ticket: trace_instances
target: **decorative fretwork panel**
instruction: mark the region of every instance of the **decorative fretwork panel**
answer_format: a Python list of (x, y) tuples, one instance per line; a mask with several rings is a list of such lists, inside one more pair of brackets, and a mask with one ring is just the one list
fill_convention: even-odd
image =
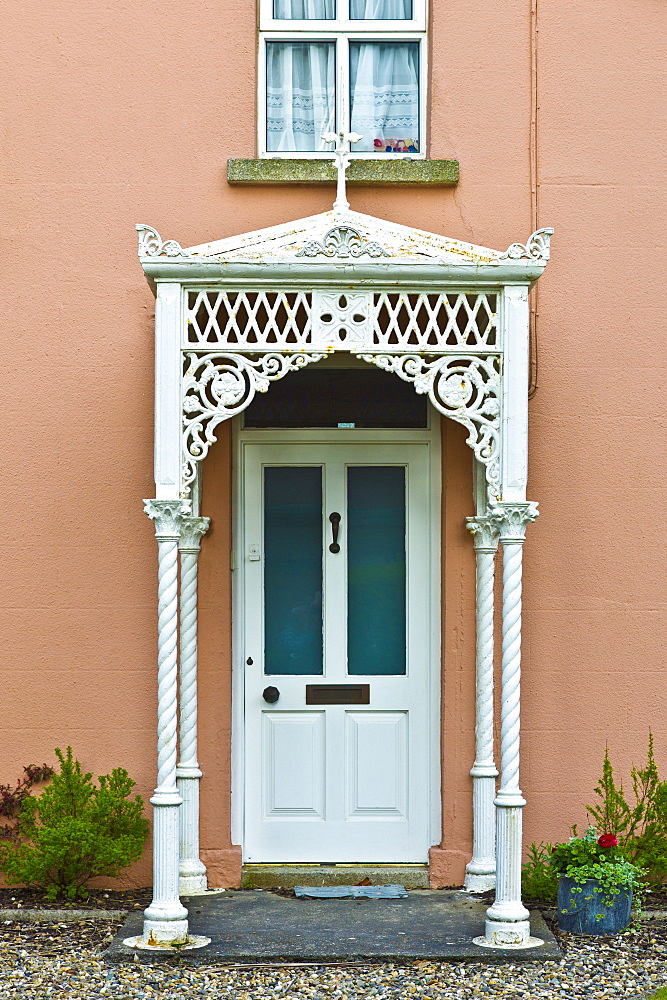
[(446, 355), (435, 357), (404, 354), (360, 354), (362, 359), (413, 384), (417, 394), (427, 394), (431, 402), (440, 412), (465, 426), (469, 430), (467, 442), (477, 458), (485, 467), (489, 500), (496, 501), (500, 495), (500, 403), (502, 363), (499, 355), (455, 357)]
[(497, 295), (464, 292), (441, 294), (382, 293), (374, 295), (374, 346), (390, 350), (445, 350), (451, 348), (495, 348), (498, 344)]
[(499, 350), (498, 314), (499, 294), (490, 292), (480, 293), (469, 291), (440, 293), (398, 292), (364, 292), (345, 289), (328, 289), (324, 291), (266, 291), (190, 290), (187, 294), (187, 329), (185, 349), (206, 350), (219, 346), (229, 350), (254, 350), (258, 351), (293, 350), (323, 346), (352, 350), (363, 348), (392, 352), (428, 351), (432, 353), (448, 353), (460, 350), (483, 353)]
[(196, 474), (197, 463), (205, 458), (211, 444), (216, 440), (215, 430), (219, 423), (236, 415), (249, 405), (257, 392), (267, 392), (271, 383), (312, 363), (323, 359), (326, 355), (321, 353), (264, 353), (258, 357), (248, 357), (240, 353), (228, 353), (219, 351), (203, 355), (197, 352), (189, 352), (184, 355), (182, 385), (183, 439), (183, 458), (182, 479), (183, 495), (187, 497)]
[(297, 291), (188, 291), (187, 316), (187, 347), (207, 347), (224, 344), (228, 347), (270, 349), (299, 347), (310, 344), (311, 316), (311, 294)]

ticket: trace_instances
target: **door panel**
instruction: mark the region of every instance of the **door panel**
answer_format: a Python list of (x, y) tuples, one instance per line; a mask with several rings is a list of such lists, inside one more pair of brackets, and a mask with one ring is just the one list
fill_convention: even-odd
[(347, 712), (346, 717), (346, 738), (347, 786), (346, 790), (347, 818), (392, 817), (407, 820), (408, 792), (408, 713)]
[(262, 712), (263, 738), (263, 765), (264, 817), (280, 816), (324, 819), (325, 789), (325, 712), (272, 712)]
[[(243, 444), (244, 510), (243, 516), (245, 636), (245, 811), (244, 860), (259, 862), (425, 862), (429, 844), (429, 783), (430, 543), (429, 444)], [(369, 704), (344, 704), (344, 693), (334, 704), (306, 704), (306, 685), (342, 685), (370, 685)], [(268, 685), (279, 689), (279, 700), (269, 704), (262, 695)], [(336, 543), (331, 515), (341, 515)]]

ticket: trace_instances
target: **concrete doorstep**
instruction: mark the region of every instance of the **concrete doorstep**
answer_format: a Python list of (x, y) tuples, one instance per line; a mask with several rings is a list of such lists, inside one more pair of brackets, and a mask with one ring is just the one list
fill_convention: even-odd
[(394, 961), (425, 959), (446, 961), (505, 962), (538, 962), (562, 958), (562, 952), (538, 911), (531, 914), (531, 933), (545, 942), (539, 947), (518, 950), (481, 948), (473, 943), (473, 938), (484, 934), (487, 903), (458, 890), (412, 890), (404, 899), (294, 899), (261, 890), (230, 891), (212, 898), (197, 896), (183, 900), (189, 911), (189, 932), (211, 938), (211, 944), (197, 950), (162, 949), (148, 952), (126, 946), (122, 941), (142, 933), (143, 914), (130, 913), (105, 953), (107, 963), (173, 961), (175, 954), (186, 964), (220, 964), (269, 962)]

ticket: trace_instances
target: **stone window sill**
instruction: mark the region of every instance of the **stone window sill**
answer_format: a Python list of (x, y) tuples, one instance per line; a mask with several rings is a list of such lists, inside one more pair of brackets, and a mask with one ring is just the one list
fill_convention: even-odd
[[(432, 160), (398, 160), (355, 159), (350, 162), (346, 178), (349, 185), (395, 186), (426, 186), (449, 187), (457, 185), (459, 177), (459, 162), (455, 160), (436, 159)], [(228, 159), (227, 164), (227, 181), (233, 185), (280, 184), (335, 184), (337, 175), (332, 161), (320, 159), (261, 158), (257, 159)]]

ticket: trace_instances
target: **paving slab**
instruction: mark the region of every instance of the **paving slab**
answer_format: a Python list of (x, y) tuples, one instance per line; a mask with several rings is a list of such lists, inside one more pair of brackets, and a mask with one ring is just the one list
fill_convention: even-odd
[[(562, 958), (559, 947), (538, 911), (531, 914), (531, 933), (545, 942), (539, 947), (518, 950), (482, 948), (473, 943), (473, 938), (484, 934), (486, 903), (459, 890), (412, 890), (404, 899), (296, 899), (261, 890), (241, 890), (210, 897), (192, 897), (183, 900), (188, 909), (190, 934), (209, 937), (212, 943), (198, 950), (180, 952), (179, 960), (188, 964), (226, 964), (271, 962), (394, 961), (425, 959), (446, 961), (507, 962), (540, 962)], [(175, 950), (142, 951), (125, 946), (122, 940), (142, 933), (142, 913), (130, 913), (104, 955), (109, 963), (174, 961)]]

